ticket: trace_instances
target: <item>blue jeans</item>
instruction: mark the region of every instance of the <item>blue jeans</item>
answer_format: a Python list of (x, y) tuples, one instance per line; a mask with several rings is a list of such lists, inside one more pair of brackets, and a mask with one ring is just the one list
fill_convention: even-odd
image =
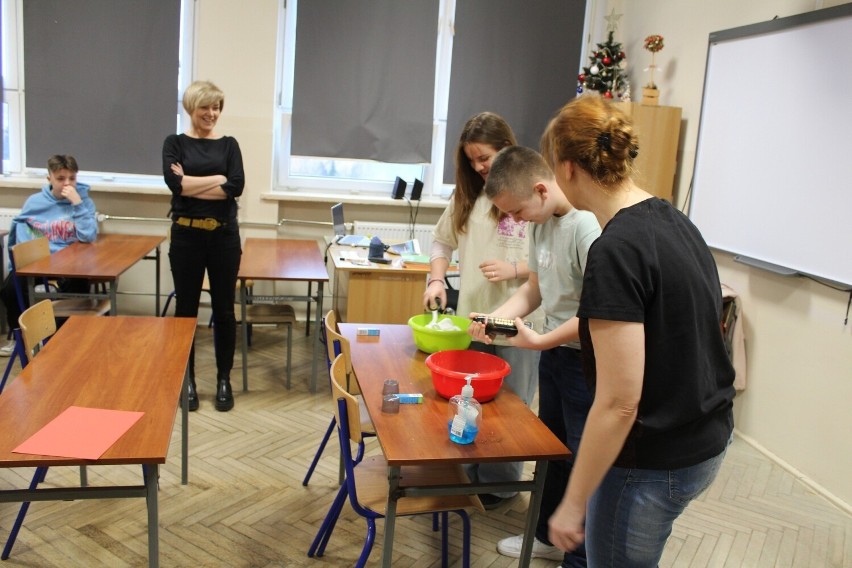
[[(536, 538), (547, 544), (551, 544), (548, 538), (548, 521), (564, 496), (573, 465), (573, 458), (576, 454), (592, 400), (582, 369), (580, 351), (566, 347), (557, 347), (542, 352), (539, 367), (539, 417), (555, 436), (567, 446), (572, 453), (572, 457), (567, 460), (549, 462), (544, 484), (541, 507), (536, 530)], [(582, 545), (573, 552), (565, 555), (562, 566), (570, 568), (586, 566), (586, 550)]]
[[(539, 352), (510, 346), (494, 345), (488, 345), (478, 342), (472, 342), (470, 349), (495, 355), (507, 361), (511, 367), (511, 373), (504, 378), (504, 384), (509, 388), (528, 405), (532, 402), (538, 382)], [(522, 477), (524, 462), (496, 462), (494, 463), (468, 464), (464, 466), (469, 478), (475, 482), (482, 482), (518, 481)], [(507, 498), (514, 496), (515, 492), (496, 492), (496, 496)], [(487, 420), (487, 408), (484, 412)]]
[(717, 474), (725, 455), (724, 451), (719, 455), (696, 465), (675, 470), (662, 470), (611, 468), (589, 502), (586, 523), (586, 551), (590, 567), (657, 567), (674, 522), (690, 502), (710, 486)]

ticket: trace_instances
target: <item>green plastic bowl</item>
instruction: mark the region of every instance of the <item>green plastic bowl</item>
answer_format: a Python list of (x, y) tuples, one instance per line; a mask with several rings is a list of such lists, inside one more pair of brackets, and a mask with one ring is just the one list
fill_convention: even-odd
[(416, 346), (423, 352), (432, 353), (448, 350), (463, 350), (468, 348), (472, 339), (467, 330), (471, 322), (468, 318), (454, 315), (438, 315), (439, 320), (450, 318), (459, 331), (448, 331), (433, 329), (425, 327), (432, 321), (432, 313), (427, 313), (413, 316), (408, 320), (408, 324), (411, 329)]

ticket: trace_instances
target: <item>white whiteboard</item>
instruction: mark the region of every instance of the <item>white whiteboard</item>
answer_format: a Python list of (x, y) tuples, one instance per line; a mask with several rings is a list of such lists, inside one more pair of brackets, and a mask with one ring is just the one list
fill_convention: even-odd
[(709, 46), (689, 213), (710, 247), (843, 284), (852, 285), (852, 3), (837, 7), (711, 34)]

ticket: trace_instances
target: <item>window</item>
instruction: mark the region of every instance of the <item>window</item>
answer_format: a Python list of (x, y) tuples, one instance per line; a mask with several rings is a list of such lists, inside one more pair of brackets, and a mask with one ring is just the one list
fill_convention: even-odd
[(159, 152), (150, 150), (160, 146), (165, 135), (176, 130), (179, 120), (178, 92), (189, 74), (174, 62), (189, 61), (193, 1), (163, 0), (153, 3), (143, 0), (81, 0), (73, 3), (61, 0), (2, 0), (3, 95), (3, 172), (12, 175), (43, 175), (47, 156), (58, 152), (75, 155), (88, 178), (133, 183), (162, 183)]
[[(447, 32), (434, 33), (447, 0), (412, 3), (378, 0), (365, 3), (342, 3), (331, 0), (301, 2), (288, 1), (280, 24), (282, 63), (279, 115), (277, 177), (279, 189), (389, 195), (396, 176), (412, 182), (415, 177), (428, 182), (430, 156), (432, 152), (436, 52), (439, 41), (446, 41)], [(416, 143), (393, 145), (389, 141), (399, 138), (387, 132), (398, 132), (400, 128), (415, 132)]]
[[(466, 119), (480, 111), (491, 110), (505, 117), (515, 131), (520, 143), (535, 147), (548, 118), (575, 94), (585, 19), (585, 3), (548, 0), (531, 4), (508, 0), (435, 0), (431, 2), (403, 3), (384, 0), (353, 4), (356, 8), (333, 0), (288, 1), (280, 19), (280, 88), (276, 142), (276, 191), (321, 191), (331, 193), (388, 196), (397, 175), (411, 183), (415, 177), (425, 181), (423, 197), (447, 197), (452, 190), (455, 142)], [(392, 126), (367, 127), (363, 139), (335, 127), (344, 106), (363, 116), (402, 98), (422, 97), (428, 83), (430, 115), (425, 122), (427, 141), (420, 157), (381, 157), (391, 141), (422, 135), (423, 123), (402, 124), (403, 134), (388, 135)], [(317, 123), (328, 114), (332, 116), (330, 123), (310, 130), (310, 145), (304, 142), (301, 119)], [(400, 77), (418, 87), (404, 95), (397, 94), (401, 86), (392, 82)], [(388, 114), (399, 121), (415, 111), (397, 110)], [(310, 83), (319, 77), (318, 86), (310, 87), (300, 84), (300, 76)], [(409, 62), (409, 67), (398, 69), (399, 58)], [(366, 158), (363, 153), (372, 153), (380, 157)]]
[(18, 30), (17, 25), (17, 13), (20, 8), (19, 3), (12, 0), (3, 0), (0, 15), (0, 37), (2, 41), (3, 113), (2, 117), (3, 137), (3, 172), (17, 171), (21, 170), (20, 145), (12, 145), (20, 131), (20, 117), (19, 91), (17, 47)]

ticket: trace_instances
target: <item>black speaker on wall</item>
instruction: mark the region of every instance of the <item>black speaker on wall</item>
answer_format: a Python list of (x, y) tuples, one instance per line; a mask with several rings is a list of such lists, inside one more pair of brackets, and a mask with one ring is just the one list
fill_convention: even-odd
[(412, 186), (411, 199), (413, 201), (419, 201), (421, 197), (423, 186), (423, 182), (416, 178), (415, 179)]
[(399, 177), (396, 178), (392, 192), (392, 198), (396, 200), (397, 199), (401, 199), (404, 197), (407, 185), (407, 183)]

